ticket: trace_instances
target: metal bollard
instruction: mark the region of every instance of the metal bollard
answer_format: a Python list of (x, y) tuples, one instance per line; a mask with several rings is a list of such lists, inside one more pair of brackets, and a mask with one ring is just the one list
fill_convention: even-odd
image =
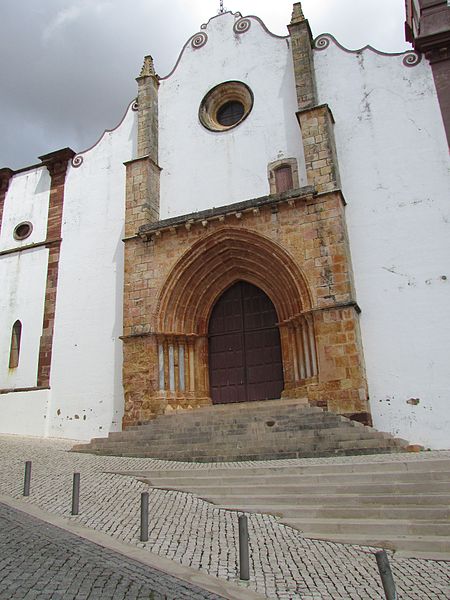
[(23, 491), (23, 496), (28, 496), (30, 495), (31, 473), (32, 462), (30, 461), (26, 461), (25, 464), (24, 486)]
[(149, 493), (144, 491), (141, 495), (141, 508), (140, 531), (140, 541), (144, 542), (148, 542), (149, 518)]
[(80, 473), (74, 473), (73, 476), (72, 499), (72, 504), (71, 515), (79, 515), (79, 508), (80, 486)]
[(382, 550), (375, 553), (376, 558), (378, 567), (384, 590), (386, 600), (398, 600), (395, 583), (393, 578), (392, 573), (390, 566), (388, 557), (386, 551)]
[(239, 515), (239, 553), (240, 575), (240, 580), (249, 580), (249, 545), (248, 524), (248, 520), (246, 515)]

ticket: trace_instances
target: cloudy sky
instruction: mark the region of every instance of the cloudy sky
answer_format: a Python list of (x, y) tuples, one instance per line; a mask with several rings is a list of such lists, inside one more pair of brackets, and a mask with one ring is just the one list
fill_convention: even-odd
[[(78, 152), (92, 145), (106, 128), (113, 128), (120, 120), (128, 103), (136, 94), (135, 78), (138, 74), (145, 54), (153, 54), (157, 72), (163, 77), (171, 70), (185, 41), (199, 30), (200, 25), (218, 12), (220, 0), (0, 0), (0, 165), (16, 169), (39, 162), (37, 156), (68, 146)], [(368, 44), (387, 52), (404, 51), (410, 47), (404, 41), (404, 0), (302, 0), (303, 10), (309, 20), (314, 36), (324, 32), (332, 33), (345, 47), (356, 49)], [(260, 16), (273, 33), (285, 35), (292, 9), (291, 0), (224, 0), (226, 10)]]

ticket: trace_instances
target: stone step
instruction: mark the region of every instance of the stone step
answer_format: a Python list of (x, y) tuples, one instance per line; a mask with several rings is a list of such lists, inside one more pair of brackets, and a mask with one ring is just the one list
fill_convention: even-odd
[[(390, 457), (376, 462), (358, 462), (354, 461), (337, 463), (331, 462), (317, 463), (313, 462), (299, 465), (288, 465), (277, 463), (254, 464), (250, 467), (236, 466), (232, 469), (219, 467), (212, 468), (203, 468), (195, 470), (189, 469), (176, 469), (158, 470), (147, 472), (154, 478), (158, 478), (170, 476), (178, 479), (186, 477), (190, 478), (194, 475), (223, 478), (228, 475), (244, 477), (266, 475), (293, 475), (297, 476), (310, 475), (358, 473), (362, 474), (371, 473), (426, 473), (445, 472), (450, 474), (450, 458), (419, 459), (419, 455), (409, 455), (414, 459), (406, 460), (403, 455), (394, 460)], [(140, 472), (132, 472), (142, 474), (142, 470)]]
[[(349, 520), (357, 520), (363, 523), (367, 520), (398, 520), (431, 521), (450, 520), (450, 510), (449, 505), (419, 506), (384, 506), (376, 505), (360, 507), (351, 506), (347, 507), (338, 506), (322, 507), (315, 505), (299, 504), (284, 504), (280, 507), (278, 503), (273, 504), (255, 502), (254, 498), (247, 500), (241, 497), (240, 501), (229, 504), (221, 504), (220, 508), (231, 510), (240, 510), (252, 513), (270, 514), (286, 518), (296, 517), (311, 522), (322, 519), (341, 520), (345, 522)], [(446, 499), (450, 500), (450, 494)]]
[[(358, 429), (350, 429), (335, 428), (328, 430), (317, 430), (304, 432), (299, 436), (294, 433), (263, 432), (253, 431), (250, 436), (253, 444), (263, 447), (279, 443), (281, 439), (284, 448), (289, 446), (302, 447), (319, 444), (327, 447), (340, 442), (346, 443), (355, 440), (365, 440), (378, 441), (387, 445), (395, 445), (402, 446), (404, 442), (391, 438), (382, 433), (374, 431), (365, 432)], [(218, 446), (222, 448), (233, 448), (237, 445), (241, 447), (246, 447), (250, 432), (236, 433), (228, 431), (226, 435), (222, 432), (217, 434), (201, 433), (194, 437), (190, 436), (166, 434), (165, 438), (153, 438), (122, 440), (92, 440), (91, 447), (100, 448), (108, 446), (119, 449), (125, 445), (134, 448), (139, 448), (144, 451), (148, 450), (177, 449), (177, 445), (183, 448), (199, 449), (206, 447)]]
[(281, 449), (262, 451), (259, 449), (253, 453), (244, 452), (229, 454), (220, 454), (221, 449), (212, 453), (208, 453), (196, 454), (192, 452), (187, 454), (183, 451), (174, 452), (169, 454), (154, 452), (143, 452), (138, 448), (132, 451), (116, 450), (106, 447), (99, 450), (93, 449), (89, 446), (82, 448), (78, 446), (72, 450), (77, 452), (111, 456), (132, 457), (136, 457), (165, 460), (179, 462), (217, 463), (239, 461), (252, 461), (286, 459), (326, 457), (355, 456), (397, 453), (403, 450), (398, 447), (387, 447), (383, 444), (376, 447), (365, 447), (361, 444), (357, 447), (342, 449), (337, 448), (329, 451), (305, 450), (298, 451)]
[[(448, 538), (443, 536), (421, 535), (390, 535), (357, 533), (345, 534), (341, 533), (327, 534), (322, 534), (318, 533), (307, 537), (314, 539), (330, 541), (337, 543), (376, 547), (394, 550), (396, 555), (400, 557), (409, 557), (448, 561), (450, 560), (450, 544)], [(292, 526), (289, 522), (281, 521), (287, 525)]]
[(327, 518), (310, 520), (305, 518), (291, 517), (283, 517), (281, 522), (286, 523), (299, 530), (309, 537), (322, 534), (330, 535), (336, 533), (350, 534), (355, 533), (360, 534), (364, 533), (367, 536), (375, 535), (380, 536), (391, 535), (429, 535), (440, 538), (447, 538), (448, 547), (450, 551), (450, 523), (444, 523), (440, 521), (416, 521), (400, 519), (335, 519)]
[(401, 451), (408, 443), (339, 415), (309, 406), (305, 398), (285, 399), (203, 407), (193, 410), (182, 410), (163, 415), (148, 423), (122, 432), (113, 433), (107, 438), (95, 438), (88, 444), (76, 445), (72, 451), (129, 457), (137, 456), (177, 461), (204, 462), (235, 461), (305, 457), (389, 453)]
[(317, 509), (324, 508), (338, 508), (344, 506), (352, 510), (360, 508), (364, 511), (371, 511), (373, 507), (388, 511), (394, 508), (422, 508), (426, 507), (437, 508), (448, 508), (450, 504), (450, 494), (429, 493), (405, 494), (377, 494), (365, 496), (360, 494), (345, 493), (341, 494), (296, 494), (278, 494), (266, 495), (253, 494), (248, 497), (230, 494), (208, 495), (208, 501), (218, 505), (231, 507), (235, 510), (248, 504), (277, 506), (277, 513), (283, 513), (285, 505), (292, 506), (313, 506)]
[(450, 560), (450, 458), (426, 459), (424, 455), (408, 455), (408, 458), (391, 460), (385, 456), (376, 461), (364, 459), (316, 463), (278, 466), (274, 464), (248, 467), (170, 470), (134, 473), (143, 481), (155, 487), (192, 493), (224, 509), (273, 514), (283, 523), (301, 531), (307, 537), (341, 542), (392, 548), (406, 556), (438, 556), (443, 560)]
[[(168, 435), (172, 438), (195, 436), (199, 434), (204, 434), (210, 432), (214, 435), (219, 434), (225, 435), (223, 424), (215, 424), (211, 425), (201, 425), (189, 427), (180, 427), (177, 429), (159, 428), (152, 429), (148, 428), (137, 431), (111, 432), (107, 438), (93, 438), (94, 441), (100, 444), (123, 440), (130, 441), (138, 441), (148, 439), (166, 439)], [(309, 423), (300, 423), (292, 429), (278, 427), (268, 428), (265, 424), (255, 423), (247, 425), (231, 423), (226, 425), (226, 431), (232, 431), (236, 434), (242, 435), (259, 431), (269, 432), (276, 431), (281, 433), (293, 431), (294, 432), (314, 430), (316, 429), (325, 431), (329, 429), (338, 428), (344, 430), (351, 430), (356, 429), (349, 423), (344, 424), (337, 422), (316, 421)], [(368, 427), (367, 431), (374, 431)]]
[(296, 445), (292, 449), (273, 446), (260, 447), (256, 445), (251, 449), (235, 447), (228, 448), (220, 446), (211, 446), (177, 449), (151, 447), (147, 450), (143, 450), (142, 446), (121, 448), (115, 447), (107, 447), (100, 449), (93, 449), (89, 447), (85, 449), (77, 449), (77, 451), (95, 453), (101, 455), (105, 455), (129, 457), (140, 457), (183, 462), (231, 462), (236, 460), (245, 461), (254, 461), (264, 459), (312, 458), (319, 456), (326, 457), (333, 457), (349, 455), (363, 455), (394, 452), (400, 452), (402, 448), (392, 445), (392, 440), (354, 440), (350, 442), (337, 442), (333, 445), (313, 444), (302, 448)]
[(339, 441), (358, 439), (374, 439), (378, 440), (391, 439), (384, 434), (376, 431), (366, 431), (350, 428), (334, 427), (326, 430), (318, 429), (303, 431), (300, 440), (298, 431), (292, 432), (280, 432), (274, 428), (267, 431), (260, 431), (256, 428), (252, 431), (235, 431), (232, 427), (224, 431), (199, 431), (187, 434), (183, 432), (170, 435), (164, 434), (151, 435), (147, 437), (142, 434), (138, 437), (102, 438), (92, 440), (90, 445), (94, 448), (99, 448), (109, 445), (118, 449), (125, 444), (135, 448), (138, 446), (144, 451), (151, 449), (158, 445), (159, 450), (163, 447), (174, 448), (179, 445), (184, 448), (188, 446), (198, 448), (213, 441), (217, 444), (234, 447), (235, 443), (242, 443), (251, 435), (253, 442), (266, 445), (276, 438), (282, 437), (285, 447), (293, 442), (297, 445), (301, 440), (302, 446), (311, 442), (324, 441), (329, 444)]
[(310, 406), (303, 400), (294, 399), (290, 400), (282, 399), (280, 400), (273, 400), (215, 405), (204, 406), (189, 410), (183, 409), (173, 411), (160, 416), (156, 419), (146, 422), (141, 425), (128, 427), (128, 430), (134, 430), (151, 425), (157, 421), (165, 423), (179, 419), (183, 421), (187, 420), (208, 418), (211, 414), (216, 418), (222, 418), (227, 419), (236, 417), (245, 418), (246, 413), (255, 416), (286, 411), (305, 414), (327, 414), (322, 408)]
[[(277, 494), (282, 496), (296, 494), (304, 496), (310, 494), (318, 495), (327, 494), (339, 495), (352, 493), (361, 495), (382, 494), (400, 494), (427, 493), (430, 489), (430, 482), (418, 483), (396, 483), (392, 484), (366, 483), (350, 485), (335, 485), (326, 483), (312, 485), (297, 483), (283, 485), (269, 484), (261, 485), (255, 484), (250, 480), (247, 484), (221, 485), (214, 484), (204, 485), (186, 485), (180, 484), (168, 486), (156, 486), (154, 487), (188, 492), (189, 491), (207, 500), (211, 496), (219, 496), (223, 497), (233, 495), (250, 498), (254, 495), (273, 495)], [(450, 482), (439, 482), (433, 482), (433, 492), (440, 494), (450, 494)], [(151, 480), (144, 480), (151, 485)]]
[(295, 407), (309, 411), (323, 412), (322, 408), (310, 406), (307, 398), (279, 398), (281, 399), (255, 401), (210, 405), (204, 405), (194, 409), (179, 409), (166, 413), (163, 416), (168, 418), (179, 415), (190, 414), (196, 413), (201, 414), (207, 413), (212, 410), (219, 413), (254, 412), (255, 410), (260, 411), (274, 409), (272, 408), (286, 407), (290, 408)]
[[(313, 473), (303, 474), (299, 480), (298, 475), (272, 474), (261, 474), (256, 473), (251, 476), (252, 485), (268, 484), (273, 485), (283, 485), (298, 482), (310, 485), (326, 483), (336, 485), (345, 486), (364, 483), (422, 483), (426, 481), (442, 481), (450, 483), (450, 473), (445, 471), (412, 473), (392, 471), (391, 472), (347, 473), (331, 473), (318, 475)], [(163, 477), (159, 476), (155, 478), (157, 485), (173, 485), (182, 481), (184, 486), (215, 484), (226, 485), (241, 484), (246, 481), (248, 475), (228, 471), (215, 474), (190, 473), (190, 477), (186, 476), (179, 478), (168, 473)]]
[[(325, 431), (330, 429), (353, 430), (362, 431), (351, 421), (342, 421), (338, 419), (319, 420), (315, 416), (313, 420), (298, 419), (298, 423), (294, 418), (287, 419), (281, 423), (277, 421), (274, 425), (269, 427), (264, 420), (260, 422), (255, 420), (249, 423), (235, 422), (231, 422), (227, 423), (227, 429), (224, 433), (224, 424), (220, 422), (204, 423), (187, 427), (181, 425), (172, 434), (173, 437), (186, 437), (205, 433), (209, 432), (213, 435), (221, 434), (226, 437), (226, 432), (234, 431), (237, 434), (244, 434), (255, 431), (263, 431), (268, 434), (275, 432), (290, 432), (298, 434), (299, 430), (307, 433), (311, 430), (323, 430)], [(123, 432), (114, 432), (110, 433), (108, 438), (94, 438), (95, 442), (104, 443), (109, 440), (137, 440), (149, 438), (154, 439), (165, 439), (169, 430), (161, 426), (156, 427), (156, 423), (154, 427), (143, 427), (139, 430), (127, 430)], [(374, 433), (385, 436), (389, 434), (383, 434), (371, 428), (364, 428), (363, 431)]]

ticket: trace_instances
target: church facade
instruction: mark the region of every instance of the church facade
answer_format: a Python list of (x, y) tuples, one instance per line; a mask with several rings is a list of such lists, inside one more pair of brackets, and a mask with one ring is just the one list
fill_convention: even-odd
[(409, 6), (408, 34), (416, 49), (400, 54), (383, 54), (369, 47), (354, 52), (344, 48), (328, 33), (313, 39), (300, 5), (295, 3), (288, 37), (273, 36), (259, 19), (226, 12), (214, 17), (187, 41), (171, 74), (159, 78), (148, 56), (138, 79), (138, 98), (131, 103), (121, 123), (89, 150), (76, 154), (70, 148), (44, 155), (39, 164), (17, 171), (0, 169), (0, 321), (0, 428), (2, 432), (87, 439), (141, 423), (180, 408), (280, 398), (306, 398), (308, 402), (431, 448), (449, 447), (450, 262), (450, 171), (446, 73), (449, 11), (445, 3), (434, 2), (430, 19), (428, 3), (422, 0)]

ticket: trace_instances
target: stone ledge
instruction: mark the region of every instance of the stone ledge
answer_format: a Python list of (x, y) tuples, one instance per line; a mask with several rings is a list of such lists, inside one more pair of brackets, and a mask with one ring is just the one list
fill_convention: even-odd
[(0, 395), (3, 394), (15, 393), (20, 392), (22, 392), (39, 391), (52, 389), (48, 386), (36, 386), (34, 387), (13, 388), (7, 389), (0, 389)]
[(173, 228), (182, 225), (209, 220), (230, 214), (234, 214), (266, 206), (276, 205), (285, 202), (294, 201), (297, 199), (303, 199), (310, 198), (316, 195), (315, 187), (310, 186), (294, 189), (281, 194), (268, 195), (232, 204), (183, 215), (158, 221), (159, 222), (144, 225), (139, 228), (138, 235), (142, 238), (146, 239), (155, 232)]
[(62, 242), (62, 238), (56, 238), (58, 239), (46, 240), (40, 242), (19, 246), (1, 251), (0, 252), (0, 257), (6, 255), (14, 254), (15, 253), (37, 248), (44, 247), (49, 247), (53, 245), (58, 244)]

